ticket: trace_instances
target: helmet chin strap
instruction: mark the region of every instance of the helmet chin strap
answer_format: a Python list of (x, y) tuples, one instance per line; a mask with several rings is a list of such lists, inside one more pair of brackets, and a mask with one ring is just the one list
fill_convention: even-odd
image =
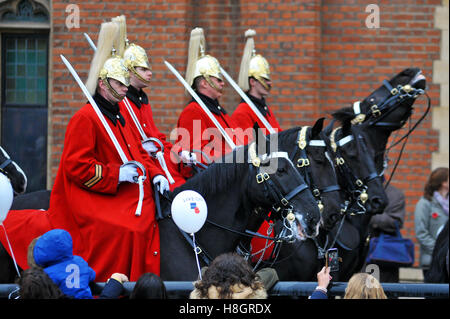
[(135, 67), (131, 67), (129, 68), (131, 71), (139, 80), (148, 85), (150, 84), (151, 80), (147, 80), (142, 77), (136, 70)]
[(110, 84), (108, 79), (106, 78), (101, 80), (103, 81), (103, 82), (109, 91), (114, 97), (120, 101), (123, 99), (123, 96), (122, 96), (118, 93), (117, 92)]
[(252, 76), (259, 82), (260, 82), (267, 91), (270, 91), (270, 87), (269, 86), (266, 82), (265, 79), (259, 76)]
[(203, 77), (212, 88), (218, 92), (222, 94), (223, 92), (223, 90), (219, 88), (214, 84), (209, 75), (205, 74), (203, 74)]

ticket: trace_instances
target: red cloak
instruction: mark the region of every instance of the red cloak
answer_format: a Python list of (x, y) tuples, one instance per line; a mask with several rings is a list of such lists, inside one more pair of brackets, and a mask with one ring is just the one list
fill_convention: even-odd
[[(126, 123), (124, 127), (117, 120), (115, 124), (107, 119), (108, 124), (129, 160), (135, 160), (143, 164), (147, 170), (147, 178), (144, 182), (144, 197), (141, 216), (135, 216), (139, 195), (138, 185), (125, 182), (118, 184), (119, 168), (122, 162), (115, 148), (92, 107), (88, 103), (76, 113), (70, 121), (66, 132), (63, 153), (51, 195), (49, 211), (10, 211), (4, 223), (19, 265), (23, 268), (27, 269), (26, 254), (28, 246), (32, 239), (53, 228), (66, 229), (72, 236), (75, 255), (82, 256), (96, 272), (96, 281), (106, 281), (114, 272), (125, 273), (133, 282), (146, 272), (160, 273), (159, 229), (155, 217), (155, 208), (152, 193), (151, 180), (153, 176), (163, 173), (147, 155), (130, 129), (132, 123)], [(0, 238), (3, 245), (7, 248), (3, 233)]]

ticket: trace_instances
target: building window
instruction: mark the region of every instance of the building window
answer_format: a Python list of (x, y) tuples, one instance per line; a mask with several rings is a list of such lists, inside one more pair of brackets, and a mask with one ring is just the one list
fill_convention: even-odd
[(47, 169), (48, 93), (48, 85), (50, 13), (51, 0), (6, 0), (0, 2), (0, 53), (1, 57), (0, 122), (0, 143), (27, 174), (28, 182), (27, 193), (47, 188)]
[(47, 164), (47, 145), (48, 65), (48, 34), (28, 34), (14, 33), (8, 34), (2, 33), (2, 40), (2, 82), (1, 94), (2, 98), (1, 109), (1, 143), (15, 161), (22, 167), (28, 178), (27, 192), (46, 188)]

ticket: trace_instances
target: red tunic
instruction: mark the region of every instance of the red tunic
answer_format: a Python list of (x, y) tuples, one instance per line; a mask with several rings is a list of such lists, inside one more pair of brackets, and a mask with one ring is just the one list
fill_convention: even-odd
[[(174, 184), (170, 184), (170, 190), (172, 191), (186, 182), (179, 170), (181, 169), (176, 160), (172, 160), (171, 157), (172, 144), (166, 140), (166, 136), (158, 130), (154, 122), (152, 113), (152, 109), (149, 103), (146, 94), (141, 90), (140, 92), (130, 85), (127, 95), (127, 99), (138, 119), (144, 132), (147, 137), (154, 137), (160, 140), (164, 147), (164, 157), (168, 170), (175, 182)], [(128, 124), (132, 127), (136, 137), (140, 142), (142, 138), (125, 105), (125, 101), (121, 101), (119, 105), (121, 112), (124, 116)], [(155, 161), (159, 168), (160, 166), (159, 161)]]
[[(232, 115), (232, 118), (242, 129), (253, 128), (255, 122), (257, 122), (260, 128), (266, 128), (250, 107), (244, 100), (240, 103)], [(283, 131), (269, 106), (267, 106), (264, 99), (258, 99), (248, 94), (249, 97), (264, 117), (276, 132)], [(254, 237), (251, 242), (252, 248), (252, 253), (254, 253), (262, 250), (266, 244), (266, 239)], [(258, 232), (259, 233), (265, 236), (269, 236), (273, 237), (273, 234), (267, 234), (269, 227), (268, 222), (264, 221)], [(265, 252), (263, 258), (264, 260), (269, 258), (274, 246), (273, 243)], [(261, 257), (261, 253), (252, 258), (255, 263)], [(271, 134), (267, 129), (265, 134)], [(246, 138), (245, 142), (248, 143), (250, 140)], [(267, 241), (267, 245), (271, 244), (271, 241)]]
[[(231, 151), (232, 150), (225, 140), (220, 132), (212, 121), (197, 102), (191, 101), (184, 109), (180, 115), (177, 125), (177, 130), (178, 138), (175, 144), (178, 150), (200, 150), (206, 154), (212, 161)], [(236, 146), (243, 144), (242, 132), (235, 129), (238, 127), (231, 117), (219, 106), (217, 100), (212, 100), (203, 95), (199, 94), (216, 119), (232, 139)], [(206, 158), (197, 154), (197, 159), (201, 158), (201, 163), (209, 164)]]
[[(155, 217), (155, 209), (151, 181), (152, 177), (163, 172), (151, 161), (130, 129), (130, 122), (123, 127), (118, 120), (114, 126), (109, 118), (107, 122), (129, 160), (135, 160), (143, 164), (147, 169), (147, 178), (144, 183), (144, 197), (141, 216), (135, 216), (139, 195), (138, 185), (125, 182), (118, 184), (119, 168), (122, 162), (109, 137), (91, 106), (87, 104), (76, 113), (70, 121), (66, 133), (63, 153), (57, 175), (50, 198), (50, 207), (47, 212), (37, 211), (28, 211), (29, 215), (25, 219), (22, 211), (10, 211), (5, 225), (20, 267), (26, 268), (26, 250), (29, 242), (39, 234), (53, 228), (61, 228), (69, 231), (73, 239), (74, 254), (82, 256), (96, 272), (96, 281), (106, 281), (114, 272), (125, 273), (132, 282), (145, 272), (160, 273), (159, 229)], [(1, 242), (6, 246), (3, 237)], [(27, 232), (22, 231), (26, 226)]]
[[(239, 127), (243, 129), (252, 128), (256, 122), (260, 128), (267, 129), (263, 124), (258, 118), (247, 103), (243, 101), (241, 102), (233, 113), (231, 117)], [(265, 101), (257, 99), (251, 96), (249, 96), (256, 106), (260, 111), (264, 117), (276, 132), (278, 132), (282, 130), (276, 118), (271, 110), (269, 106), (265, 105)], [(250, 140), (246, 140), (245, 143), (247, 144)], [(271, 133), (267, 130), (266, 133), (267, 134)]]

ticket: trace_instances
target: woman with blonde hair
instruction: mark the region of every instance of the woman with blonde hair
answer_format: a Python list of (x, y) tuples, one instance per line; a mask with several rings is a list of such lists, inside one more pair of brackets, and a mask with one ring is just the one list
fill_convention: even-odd
[(387, 298), (381, 285), (377, 279), (373, 276), (369, 274), (365, 273), (355, 273), (350, 279), (346, 288), (345, 293), (344, 299), (387, 299)]

